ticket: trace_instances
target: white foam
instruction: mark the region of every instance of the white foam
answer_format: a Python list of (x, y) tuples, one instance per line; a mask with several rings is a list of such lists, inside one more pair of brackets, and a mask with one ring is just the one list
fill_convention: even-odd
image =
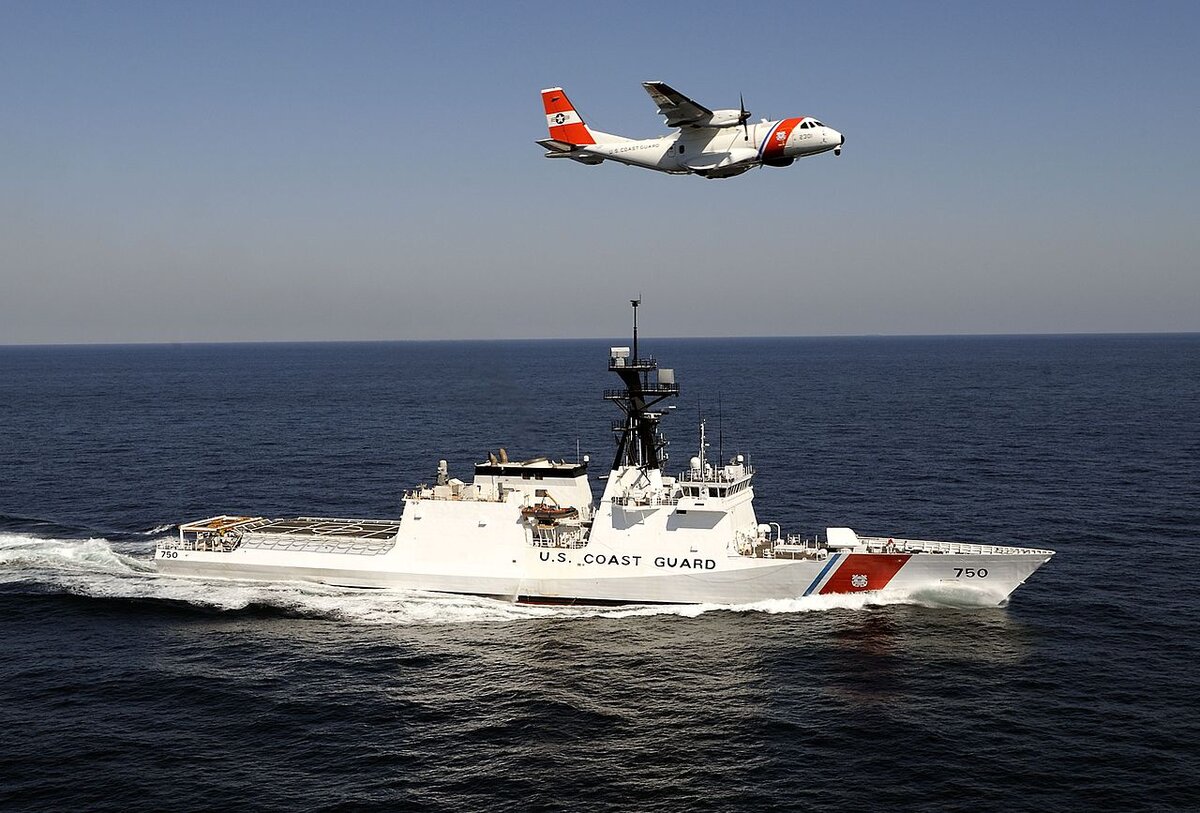
[(909, 603), (931, 608), (964, 608), (996, 607), (1007, 597), (977, 586), (944, 584), (913, 591), (909, 596)]
[(746, 613), (785, 614), (824, 612), (835, 610), (862, 611), (881, 606), (906, 604), (932, 607), (965, 606), (995, 606), (995, 601), (981, 601), (976, 594), (966, 601), (955, 600), (955, 596), (943, 595), (935, 596), (910, 593), (903, 591), (885, 591), (864, 593), (815, 595), (785, 599), (774, 599), (742, 604), (728, 605), (710, 604), (632, 607), (609, 610), (599, 614), (609, 617), (619, 618), (643, 615), (670, 614), (692, 617), (708, 612), (721, 611)]
[(153, 547), (150, 541), (118, 546), (129, 550), (118, 550), (105, 539), (63, 540), (8, 533), (0, 535), (0, 583), (36, 585), (86, 597), (124, 599), (153, 599), (185, 603), (202, 608), (228, 612), (254, 606), (271, 607), (298, 615), (368, 624), (413, 624), (510, 621), (581, 613), (558, 608), (518, 605), (484, 598), (394, 590), (358, 590), (295, 582), (258, 582), (160, 576), (153, 563)]
[(146, 573), (155, 570), (148, 554), (141, 557), (119, 553), (114, 550), (107, 540), (94, 538), (83, 540), (55, 540), (24, 534), (0, 533), (0, 580), (7, 581), (10, 575), (21, 576), (44, 569), (50, 570), (111, 573), (130, 572)]
[(726, 611), (749, 613), (784, 614), (846, 610), (860, 611), (882, 604), (918, 604), (924, 606), (978, 606), (983, 603), (977, 595), (920, 594), (859, 594), (821, 595), (734, 605), (715, 604), (628, 606), (612, 608), (532, 606), (479, 597), (392, 590), (359, 590), (296, 582), (258, 582), (161, 576), (154, 567), (152, 541), (118, 544), (119, 550), (105, 539), (61, 540), (0, 532), (0, 583), (34, 585), (81, 596), (114, 599), (145, 599), (178, 602), (216, 611), (234, 611), (253, 606), (268, 607), (299, 616), (373, 625), (412, 625), (455, 623), (507, 622), (552, 618), (623, 618), (658, 616), (696, 617), (709, 612)]

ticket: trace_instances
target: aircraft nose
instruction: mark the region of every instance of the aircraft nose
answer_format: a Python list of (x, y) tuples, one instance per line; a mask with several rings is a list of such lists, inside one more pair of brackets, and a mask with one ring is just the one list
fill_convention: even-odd
[(837, 139), (837, 144), (834, 149), (835, 156), (840, 156), (842, 148), (845, 142), (845, 136), (837, 131), (833, 131), (834, 138)]

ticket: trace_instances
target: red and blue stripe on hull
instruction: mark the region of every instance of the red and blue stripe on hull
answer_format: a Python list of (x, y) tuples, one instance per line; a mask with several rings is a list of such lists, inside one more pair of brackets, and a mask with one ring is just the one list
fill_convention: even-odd
[(805, 591), (803, 595), (864, 592), (882, 590), (887, 586), (910, 558), (912, 554), (855, 554), (837, 553), (832, 556)]

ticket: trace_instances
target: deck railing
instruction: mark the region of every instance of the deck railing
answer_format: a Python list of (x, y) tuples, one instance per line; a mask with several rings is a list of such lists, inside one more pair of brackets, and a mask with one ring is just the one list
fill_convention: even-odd
[(163, 549), (215, 553), (231, 553), (240, 548), (312, 553), (338, 553), (360, 555), (380, 555), (388, 552), (394, 547), (395, 539), (373, 539), (326, 536), (299, 536), (279, 534), (241, 534), (236, 532), (224, 535), (210, 535), (204, 534), (194, 537), (188, 535), (161, 541), (158, 546)]
[[(977, 555), (981, 556), (1034, 554), (1053, 555), (1052, 550), (958, 542), (951, 542), (874, 537), (859, 537), (859, 541), (869, 553), (921, 554), (946, 555)], [(814, 559), (823, 560), (837, 551), (828, 550), (826, 542), (815, 538), (807, 538), (797, 535), (789, 535), (785, 538), (776, 537), (772, 540), (755, 540), (753, 544), (738, 543), (737, 547), (739, 554), (756, 558), (793, 559)]]
[(739, 481), (754, 474), (754, 468), (747, 464), (743, 464), (743, 473), (736, 475), (726, 473), (723, 468), (714, 468), (707, 473), (695, 470), (684, 470), (677, 478), (677, 482), (702, 483), (731, 483)]
[(633, 395), (678, 395), (680, 391), (679, 385), (675, 384), (653, 383), (639, 385), (634, 391), (628, 388), (612, 389), (604, 389), (603, 398), (607, 400), (617, 400), (629, 398)]
[(609, 362), (609, 371), (616, 371), (629, 369), (640, 370), (652, 370), (657, 368), (657, 362), (654, 356), (649, 357), (633, 358), (625, 356), (611, 356)]
[(953, 542), (872, 537), (859, 537), (860, 541), (872, 552), (922, 553), (968, 555), (1017, 555), (1033, 553), (1052, 555), (1052, 550), (959, 542)]
[(679, 499), (667, 497), (629, 496), (622, 496), (618, 495), (611, 498), (612, 504), (622, 506), (646, 507), (673, 506), (679, 504)]

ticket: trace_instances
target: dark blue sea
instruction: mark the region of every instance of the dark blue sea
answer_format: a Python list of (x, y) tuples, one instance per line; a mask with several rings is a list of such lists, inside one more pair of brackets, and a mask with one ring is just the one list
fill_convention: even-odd
[(505, 446), (513, 457), (591, 455), (593, 476), (604, 472), (613, 452), (606, 341), (0, 347), (0, 809), (14, 810), (195, 811), (419, 811), (1200, 810), (1200, 335), (1152, 336), (643, 340), (643, 347), (676, 371), (684, 394), (664, 425), (676, 465), (695, 453), (697, 414), (705, 414), (714, 450), (751, 456), (760, 519), (806, 535), (840, 524), (864, 533), (1048, 547), (1059, 553), (1000, 609), (837, 603), (823, 597), (751, 607), (543, 608), (466, 597), (163, 578), (153, 573), (152, 546), (177, 523), (218, 513), (396, 518), (403, 489), (431, 480), (440, 457), (464, 480), (487, 452)]

